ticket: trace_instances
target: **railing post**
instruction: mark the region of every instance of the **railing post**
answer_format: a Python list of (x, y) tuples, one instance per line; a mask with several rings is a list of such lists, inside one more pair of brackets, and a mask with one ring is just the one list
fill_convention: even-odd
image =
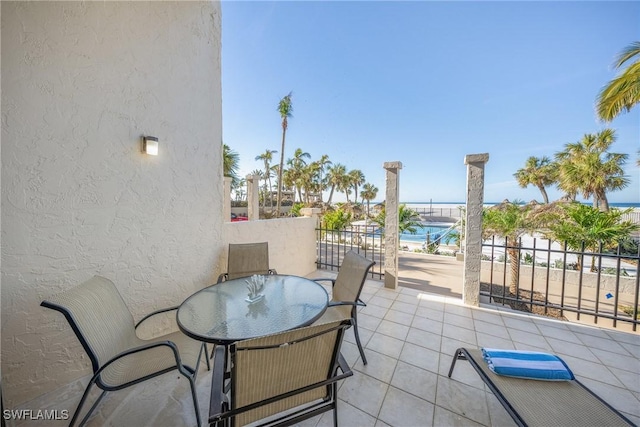
[(396, 289), (398, 285), (399, 240), (399, 170), (402, 169), (402, 163), (398, 161), (393, 162), (385, 162), (383, 166), (386, 170), (385, 228), (385, 247), (384, 270), (384, 284), (386, 288)]
[(247, 191), (247, 208), (248, 220), (250, 221), (259, 220), (259, 175), (246, 175)]
[(484, 168), (489, 159), (489, 153), (473, 154), (465, 156), (464, 162), (467, 166), (466, 213), (463, 282), (463, 302), (468, 305), (479, 306), (482, 242), (482, 222), (484, 187)]
[(227, 222), (231, 221), (231, 188), (232, 178), (225, 176), (223, 180), (223, 222)]

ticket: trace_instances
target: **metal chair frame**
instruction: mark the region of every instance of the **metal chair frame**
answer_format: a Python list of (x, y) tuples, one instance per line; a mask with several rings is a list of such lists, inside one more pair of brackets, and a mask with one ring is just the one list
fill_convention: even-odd
[[(80, 329), (72, 312), (65, 307), (46, 300), (41, 302), (41, 306), (57, 311), (63, 314), (89, 357), (94, 372), (75, 410), (69, 425), (74, 425), (87, 398), (93, 383), (103, 391), (80, 422), (80, 426), (84, 425), (108, 391), (120, 390), (174, 370), (177, 370), (188, 379), (194, 404), (198, 426), (202, 425), (196, 393), (195, 381), (197, 376), (197, 368), (200, 364), (201, 357), (206, 348), (203, 342), (195, 367), (185, 366), (181, 360), (179, 350), (175, 343), (171, 341), (157, 341), (129, 349), (116, 355), (101, 366), (95, 353)], [(115, 386), (110, 386), (102, 381), (101, 374), (110, 365), (126, 356), (162, 346), (170, 347), (175, 357), (175, 366), (161, 370), (147, 376)], [(155, 315), (176, 310), (178, 306), (157, 310), (147, 315), (135, 324), (134, 329), (138, 328), (143, 322)], [(205, 358), (209, 370), (210, 366), (209, 359)]]
[[(269, 267), (269, 261), (268, 242), (260, 242), (256, 243), (242, 243), (236, 244), (230, 243), (228, 249), (227, 272), (220, 274), (217, 280), (217, 284), (230, 279), (241, 277), (250, 276), (254, 274), (277, 274), (276, 270)], [(244, 262), (252, 264), (251, 267), (234, 265), (237, 263), (241, 265), (246, 258)], [(243, 267), (251, 268), (246, 270)]]
[[(328, 307), (334, 307), (347, 305), (352, 306), (351, 313), (351, 317), (353, 320), (355, 338), (364, 365), (366, 365), (367, 361), (359, 335), (357, 317), (357, 313), (358, 307), (364, 307), (367, 305), (360, 298), (361, 293), (368, 273), (370, 269), (376, 263), (365, 258), (353, 251), (349, 251), (345, 256), (341, 268), (345, 266), (349, 267), (354, 266), (359, 267), (360, 269), (356, 282), (358, 287), (354, 301), (335, 301), (333, 295)], [(330, 281), (334, 290), (337, 282), (340, 287), (344, 277), (344, 270), (339, 270), (337, 278), (317, 278), (312, 280), (317, 281)], [(343, 275), (341, 278), (341, 271), (343, 271)]]
[[(290, 426), (330, 410), (333, 411), (334, 426), (338, 426), (337, 405), (337, 382), (354, 374), (340, 352), (344, 331), (353, 324), (349, 319), (338, 322), (333, 322), (333, 326), (323, 331), (294, 340), (281, 342), (275, 345), (248, 347), (243, 347), (245, 342), (234, 343), (229, 348), (229, 354), (223, 345), (215, 347), (214, 369), (212, 385), (209, 420), (210, 425), (221, 426), (236, 426), (235, 417), (248, 411), (322, 387), (326, 387), (326, 396), (321, 401), (309, 404), (292, 412), (287, 412), (283, 415), (275, 414), (265, 422), (256, 424), (262, 426)], [(331, 357), (330, 368), (325, 380), (319, 381), (240, 407), (235, 407), (234, 402), (238, 392), (235, 377), (236, 369), (244, 369), (236, 365), (236, 356), (238, 352), (280, 349), (322, 336), (333, 331), (337, 331), (336, 338)], [(231, 372), (226, 372), (226, 360), (230, 360)], [(274, 337), (292, 332), (288, 331), (283, 333), (274, 335)], [(230, 379), (230, 384), (225, 385), (226, 379)], [(314, 325), (306, 328), (314, 328)]]

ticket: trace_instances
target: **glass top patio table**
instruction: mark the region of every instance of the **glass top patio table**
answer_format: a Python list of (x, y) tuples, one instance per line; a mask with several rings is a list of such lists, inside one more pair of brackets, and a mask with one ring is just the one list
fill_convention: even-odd
[(197, 340), (223, 345), (228, 345), (234, 342), (280, 332), (309, 325), (321, 317), (327, 307), (329, 299), (326, 290), (318, 283), (302, 277), (286, 275), (265, 275), (264, 289), (260, 292), (265, 296), (255, 302), (249, 302), (248, 297), (247, 277), (227, 281), (204, 288), (187, 298), (180, 306), (177, 312), (177, 324), (186, 335)]

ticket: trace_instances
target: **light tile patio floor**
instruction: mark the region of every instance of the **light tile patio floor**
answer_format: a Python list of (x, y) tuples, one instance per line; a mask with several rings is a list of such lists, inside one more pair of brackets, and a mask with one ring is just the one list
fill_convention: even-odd
[[(477, 348), (484, 346), (511, 349), (527, 349), (553, 352), (563, 357), (581, 381), (635, 423), (640, 425), (640, 335), (527, 315), (501, 308), (485, 305), (478, 308), (464, 306), (459, 299), (443, 297), (404, 287), (394, 290), (385, 289), (380, 281), (367, 280), (361, 298), (368, 304), (359, 311), (360, 333), (368, 360), (367, 366), (362, 365), (352, 330), (347, 333), (342, 352), (354, 371), (354, 376), (343, 381), (339, 390), (339, 422), (341, 426), (509, 426), (515, 424), (466, 361), (458, 362), (452, 378), (446, 377), (455, 350), (460, 347)], [(190, 426), (196, 424), (188, 383), (184, 378), (175, 373), (169, 373), (126, 390), (109, 393), (89, 421), (89, 426)], [(76, 382), (24, 405), (25, 409), (67, 409), (72, 412), (80, 397), (84, 383)], [(203, 362), (197, 382), (199, 403), (203, 420), (207, 420), (211, 377)], [(332, 425), (331, 413), (327, 413), (304, 422), (304, 426)], [(320, 270), (311, 277), (327, 277), (334, 274)], [(32, 424), (14, 423), (18, 427)], [(67, 425), (62, 422), (45, 425)]]

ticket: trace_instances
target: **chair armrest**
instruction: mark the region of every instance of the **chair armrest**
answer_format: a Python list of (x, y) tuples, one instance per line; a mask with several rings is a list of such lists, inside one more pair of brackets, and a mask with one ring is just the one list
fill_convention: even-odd
[(158, 347), (165, 346), (169, 347), (173, 351), (177, 369), (184, 375), (192, 376), (193, 374), (185, 369), (182, 364), (177, 346), (174, 342), (166, 340), (147, 344), (132, 348), (122, 352), (112, 358), (99, 368), (94, 374), (94, 378), (98, 376), (101, 372), (111, 364), (116, 361), (130, 355)]
[(209, 415), (209, 423), (212, 423), (214, 418), (218, 417), (227, 411), (227, 401), (225, 393), (225, 388), (224, 384), (225, 380), (225, 368), (226, 348), (223, 346), (217, 346), (214, 350), (214, 360), (212, 384), (211, 389)]
[(336, 279), (330, 278), (316, 278), (311, 280), (318, 282), (321, 281), (328, 281), (332, 282), (332, 286), (334, 286), (336, 281)]
[(171, 307), (158, 310), (151, 313), (145, 316), (139, 321), (136, 323), (135, 328), (137, 329), (140, 324), (144, 321), (153, 316), (159, 314), (178, 309), (180, 307), (178, 306), (173, 306), (175, 307)]
[(328, 307), (339, 306), (347, 305), (351, 306), (355, 306), (360, 305), (356, 302), (348, 301), (331, 301), (328, 303)]
[(354, 306), (366, 307), (368, 305), (359, 299), (355, 302), (349, 301), (331, 301), (328, 303), (328, 307), (337, 306), (347, 305)]
[(228, 273), (224, 273), (219, 275), (216, 284), (217, 284), (222, 282), (228, 280)]

